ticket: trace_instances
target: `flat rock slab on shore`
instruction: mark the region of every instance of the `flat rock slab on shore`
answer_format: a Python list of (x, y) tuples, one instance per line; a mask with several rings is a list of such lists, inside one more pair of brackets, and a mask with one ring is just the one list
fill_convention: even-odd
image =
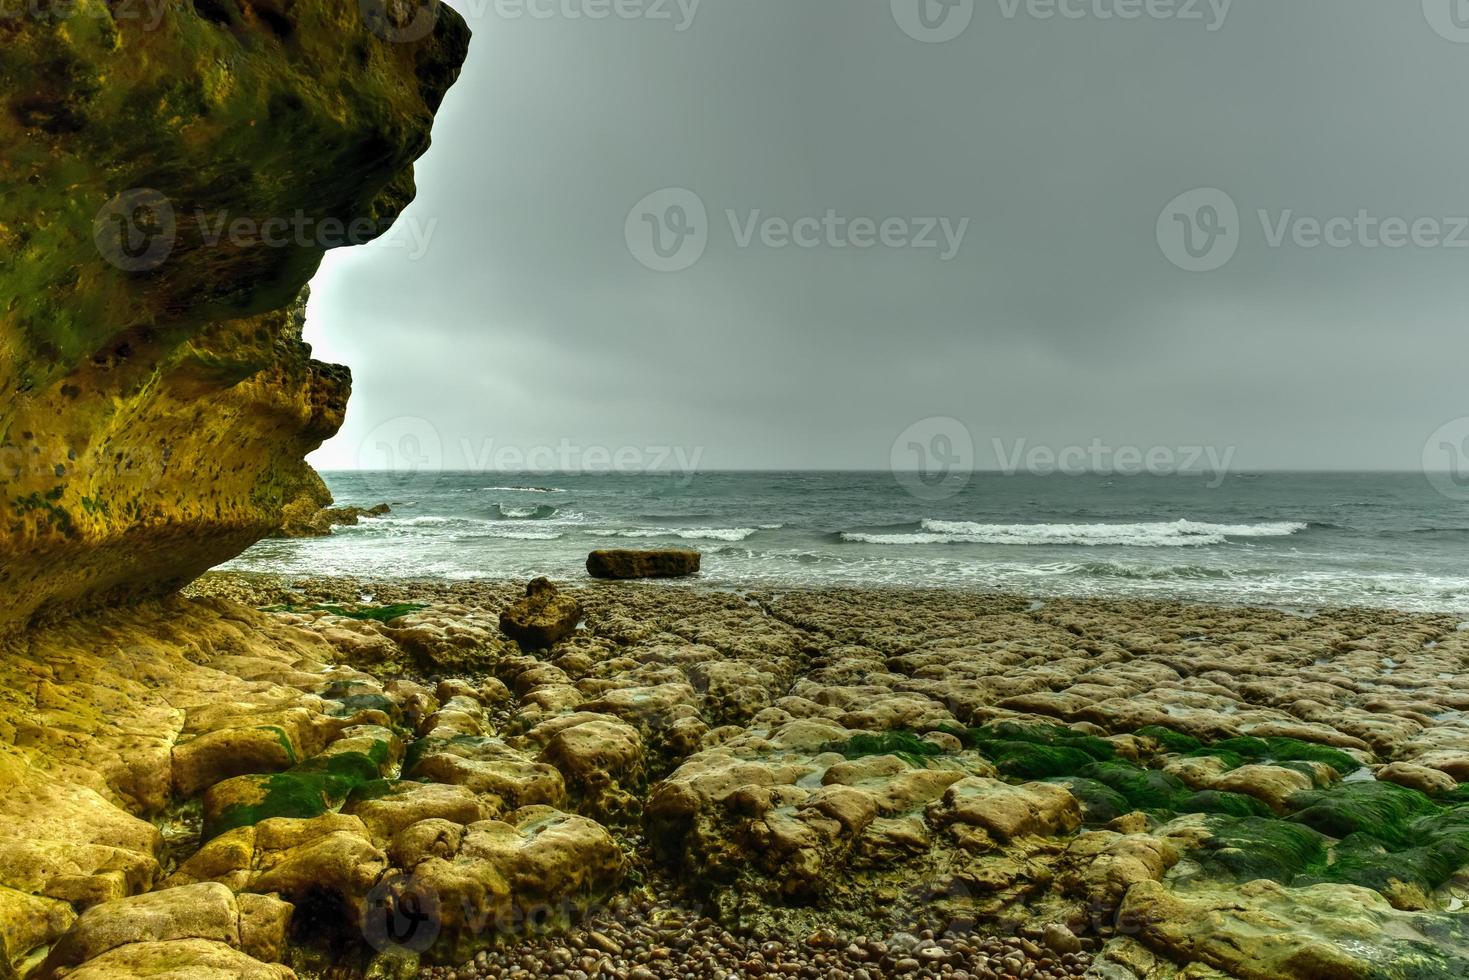
[(684, 549), (664, 549), (660, 550), (598, 550), (589, 554), (586, 565), (588, 573), (594, 578), (613, 579), (665, 578), (691, 576), (700, 570), (701, 553)]
[(934, 978), (1164, 980), (1464, 979), (1469, 972), (1469, 784), (1468, 690), (1469, 636), (1457, 618), (1350, 609), (1317, 613), (885, 590), (748, 592), (587, 584), (539, 596), (581, 605), (574, 632), (545, 650), (517, 646), (496, 629), (498, 616), (525, 603), (525, 587), (509, 583), (210, 578), (167, 605), (54, 624), (0, 650), (0, 727), (26, 733), (0, 748), (0, 968), (34, 964), (70, 977), (159, 977), (175, 963), (227, 977), (319, 977), (340, 936), (383, 974), (392, 941), (400, 976), (495, 980), (524, 976)]

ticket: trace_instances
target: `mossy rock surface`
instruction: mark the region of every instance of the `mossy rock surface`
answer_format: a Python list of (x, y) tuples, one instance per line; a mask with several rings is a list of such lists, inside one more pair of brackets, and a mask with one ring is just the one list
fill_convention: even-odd
[(1412, 843), (1413, 825), (1418, 818), (1439, 814), (1442, 810), (1430, 798), (1416, 790), (1385, 782), (1365, 781), (1337, 785), (1328, 789), (1298, 793), (1288, 801), (1294, 812), (1288, 818), (1291, 822), (1304, 825), (1333, 838), (1344, 839), (1355, 834), (1365, 834), (1391, 847), (1406, 847)]
[(1084, 824), (1104, 824), (1134, 810), (1124, 795), (1104, 784), (1093, 780), (1076, 777), (1049, 778), (1043, 781), (1064, 786), (1077, 800), (1081, 807)]
[(388, 746), (379, 742), (371, 754), (352, 752), (314, 758), (285, 772), (266, 776), (240, 777), (255, 783), (251, 801), (225, 805), (217, 815), (206, 815), (201, 838), (206, 841), (235, 828), (254, 825), (263, 820), (280, 817), (307, 819), (318, 816), (342, 804), (356, 788), (380, 780), (381, 767), (388, 754)]
[(1325, 864), (1328, 843), (1325, 837), (1308, 827), (1266, 817), (1215, 816), (1208, 819), (1207, 826), (1212, 836), (1192, 856), (1210, 873), (1241, 882), (1266, 879), (1289, 885), (1300, 875)]
[(1193, 757), (1214, 756), (1225, 760), (1231, 769), (1247, 763), (1282, 764), (1319, 762), (1328, 765), (1341, 776), (1349, 775), (1362, 768), (1362, 763), (1347, 753), (1331, 747), (1289, 738), (1273, 738), (1237, 737), (1209, 744), (1186, 753)]
[(1254, 798), (1244, 794), (1225, 791), (1205, 790), (1191, 794), (1177, 803), (1175, 809), (1181, 813), (1197, 813), (1220, 814), (1238, 817), (1270, 817), (1271, 813), (1269, 807)]
[[(428, 148), (432, 118), (468, 51), (469, 30), (458, 13), (436, 2), (425, 34), (395, 43), (358, 1), (127, 4), (116, 0), (10, 3), (0, 13), (0, 86), (7, 98), (0, 120), (0, 297), (0, 449), (25, 460), (0, 471), (0, 626), (21, 625), (40, 610), (108, 605), (169, 592), (278, 529), (286, 506), (319, 482), (302, 460), (343, 423), (351, 373), (314, 360), (302, 337), (305, 287), (329, 250), (381, 237), (414, 196), (412, 162)], [(426, 0), (387, 4), (394, 18), (425, 12)], [(292, 225), (282, 238), (270, 242), (276, 223)]]
[(844, 741), (828, 743), (822, 746), (822, 751), (839, 753), (848, 760), (880, 755), (892, 755), (917, 768), (924, 768), (927, 759), (943, 754), (943, 749), (934, 743), (925, 741), (916, 733), (898, 730), (871, 735), (864, 734), (854, 736)]
[(287, 604), (263, 607), (262, 612), (289, 613), (325, 612), (337, 616), (362, 621), (388, 622), (427, 608), (426, 604), (414, 603), (398, 603), (382, 606), (361, 605), (347, 606), (324, 604), (298, 606)]
[(1110, 760), (1116, 756), (1116, 748), (1107, 740), (1084, 734), (1062, 726), (1046, 725), (1030, 725), (1013, 722), (1001, 722), (971, 729), (965, 733), (964, 742), (984, 753), (986, 745), (1004, 746), (1016, 743), (1072, 749), (1099, 761)]
[(1162, 726), (1154, 725), (1141, 727), (1134, 734), (1151, 739), (1161, 745), (1166, 752), (1178, 754), (1186, 754), (1204, 748), (1204, 743), (1199, 739)]
[(397, 704), (384, 695), (371, 693), (344, 696), (336, 699), (328, 709), (328, 714), (337, 717), (349, 717), (364, 711), (380, 711), (393, 721), (398, 721), (402, 714)]
[(1175, 776), (1161, 771), (1145, 769), (1120, 761), (1094, 763), (1079, 771), (1078, 775), (1102, 783), (1126, 797), (1133, 810), (1176, 811), (1181, 803), (1192, 795), (1187, 786)]

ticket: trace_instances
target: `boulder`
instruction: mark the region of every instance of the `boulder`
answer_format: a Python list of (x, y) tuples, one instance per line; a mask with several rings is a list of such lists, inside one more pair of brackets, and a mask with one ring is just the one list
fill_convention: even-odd
[(659, 550), (598, 550), (589, 554), (586, 565), (588, 573), (594, 578), (613, 579), (667, 578), (694, 575), (700, 571), (701, 554), (695, 551), (680, 549)]
[(81, 964), (91, 962), (118, 948), (139, 944), (200, 940), (254, 952), (279, 955), (293, 907), (277, 898), (263, 895), (248, 896), (242, 904), (225, 885), (209, 882), (176, 887), (91, 907), (78, 918), (70, 930), (56, 942), (36, 975), (42, 980), (65, 975)]
[(1128, 892), (1118, 916), (1119, 928), (1152, 950), (1178, 963), (1200, 963), (1242, 980), (1367, 980), (1374, 977), (1418, 977), (1444, 980), (1465, 976), (1469, 966), (1461, 927), (1452, 915), (1400, 913), (1373, 891), (1346, 885), (1317, 885), (1306, 888), (1289, 888), (1261, 879), (1230, 890), (1198, 889), (1176, 893), (1156, 881), (1141, 881)]
[[(46, 16), (5, 17), (0, 87), (26, 93), (28, 108), (0, 113), (0, 143), (9, 148), (0, 186), (0, 237), (10, 255), (22, 251), (13, 229), (28, 228), (27, 260), (0, 268), (0, 292), (15, 300), (0, 324), (0, 430), (6, 433), (7, 464), (0, 476), (0, 627), (22, 624), (41, 608), (97, 607), (172, 590), (280, 527), (283, 506), (313, 492), (317, 483), (302, 459), (341, 427), (351, 384), (348, 369), (315, 361), (303, 340), (305, 287), (328, 248), (360, 243), (384, 234), (413, 197), (412, 162), (427, 148), (432, 118), (467, 53), (470, 32), (456, 12), (435, 3), (425, 32), (395, 45), (356, 0), (321, 0), (308, 4), (159, 5), (145, 17), (122, 17), (100, 0), (81, 0), (63, 26)], [(204, 214), (243, 219), (288, 215), (319, 233), (264, 249), (257, 233), (205, 241)], [(179, 102), (178, 82), (195, 79), (198, 97)], [(390, 5), (399, 17), (412, 17), (419, 3)]]
[(525, 597), (502, 612), (500, 618), (500, 629), (522, 646), (533, 649), (550, 647), (573, 633), (583, 613), (580, 604), (575, 598), (563, 594), (546, 578), (537, 578), (527, 585)]
[[(368, 508), (354, 506), (332, 507), (322, 507), (304, 515), (287, 507), (282, 525), (273, 536), (279, 538), (305, 538), (330, 536), (334, 527), (343, 526), (357, 526), (363, 517), (376, 518), (385, 516), (391, 512), (391, 506), (384, 503)], [(298, 508), (302, 505), (298, 501), (292, 504)]]
[(226, 944), (202, 939), (187, 939), (174, 941), (133, 943), (107, 952), (67, 975), (70, 980), (295, 980), (297, 975), (285, 965), (262, 962)]

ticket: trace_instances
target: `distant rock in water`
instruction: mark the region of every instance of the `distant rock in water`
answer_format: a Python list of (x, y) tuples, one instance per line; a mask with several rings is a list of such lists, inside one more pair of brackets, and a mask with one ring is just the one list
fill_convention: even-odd
[(304, 538), (329, 536), (335, 526), (356, 526), (362, 517), (377, 518), (391, 513), (391, 507), (385, 503), (369, 508), (362, 508), (353, 506), (320, 508), (307, 519), (287, 519), (273, 537), (279, 538)]
[(568, 595), (563, 595), (547, 578), (537, 578), (527, 585), (526, 596), (502, 612), (500, 618), (501, 630), (524, 647), (534, 649), (549, 647), (570, 635), (583, 615), (579, 601)]
[(664, 578), (689, 576), (699, 572), (701, 556), (700, 552), (684, 549), (663, 549), (659, 550), (598, 550), (589, 554), (586, 565), (588, 573), (595, 578), (613, 579)]

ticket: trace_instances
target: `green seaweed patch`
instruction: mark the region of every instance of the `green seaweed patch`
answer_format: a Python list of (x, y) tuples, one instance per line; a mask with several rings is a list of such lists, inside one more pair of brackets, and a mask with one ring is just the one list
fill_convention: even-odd
[(1270, 808), (1258, 800), (1245, 794), (1226, 791), (1206, 790), (1196, 792), (1177, 803), (1176, 808), (1181, 813), (1221, 814), (1238, 817), (1268, 817), (1272, 815)]
[(1108, 741), (1061, 726), (1012, 722), (1000, 722), (995, 724), (969, 729), (963, 738), (966, 744), (983, 751), (984, 743), (1024, 743), (1036, 745), (1070, 748), (1084, 753), (1097, 761), (1106, 761), (1116, 757), (1116, 748)]
[(1340, 784), (1325, 790), (1304, 791), (1293, 795), (1287, 802), (1294, 812), (1287, 818), (1290, 822), (1307, 826), (1329, 837), (1344, 839), (1356, 834), (1364, 834), (1390, 847), (1406, 847), (1417, 842), (1413, 828), (1419, 818), (1440, 813), (1441, 809), (1427, 796), (1416, 790), (1386, 782), (1364, 781)]
[(1016, 779), (1043, 779), (1073, 776), (1092, 763), (1111, 760), (1116, 756), (1115, 746), (1103, 739), (1089, 736), (1061, 726), (1000, 722), (995, 724), (969, 729), (962, 734), (961, 741), (993, 762), (1001, 773)]
[(1094, 757), (1077, 748), (1004, 741), (985, 741), (979, 746), (979, 750), (992, 761), (1001, 773), (1012, 778), (1029, 780), (1068, 776), (1079, 772), (1095, 762)]
[(1098, 781), (1077, 777), (1046, 778), (1045, 782), (1064, 786), (1076, 799), (1081, 807), (1084, 824), (1100, 824), (1109, 822), (1134, 810), (1127, 798), (1114, 789)]
[(367, 753), (347, 752), (329, 756), (318, 756), (283, 773), (260, 777), (261, 799), (257, 802), (226, 807), (214, 820), (206, 820), (201, 839), (207, 841), (227, 831), (277, 817), (308, 819), (321, 815), (342, 803), (355, 788), (380, 779), (380, 762)]
[(1145, 769), (1120, 761), (1094, 763), (1079, 771), (1076, 775), (1102, 783), (1121, 794), (1134, 810), (1174, 811), (1192, 795), (1190, 789), (1175, 776), (1161, 771)]
[(1324, 865), (1328, 843), (1324, 836), (1309, 827), (1264, 817), (1240, 817), (1219, 815), (1209, 817), (1206, 824), (1211, 834), (1191, 856), (1208, 872), (1224, 875), (1238, 882), (1268, 879), (1287, 885), (1309, 870)]
[(1326, 866), (1298, 883), (1306, 884), (1320, 881), (1353, 884), (1379, 891), (1392, 899), (1401, 899), (1404, 886), (1428, 893), (1446, 882), (1469, 863), (1469, 806), (1443, 807), (1418, 791), (1388, 783), (1347, 783), (1329, 790), (1298, 794), (1289, 802), (1302, 808), (1288, 819), (1341, 839)]
[(1165, 726), (1149, 725), (1138, 729), (1134, 734), (1149, 738), (1161, 745), (1166, 752), (1177, 754), (1187, 754), (1203, 748), (1204, 744), (1200, 739), (1178, 732)]
[(892, 755), (917, 768), (926, 768), (928, 758), (944, 754), (942, 748), (934, 743), (925, 741), (914, 732), (898, 730), (873, 735), (859, 734), (844, 741), (830, 742), (823, 745), (821, 751), (841, 754), (844, 758), (853, 760), (871, 756)]
[(1419, 890), (1425, 895), (1446, 882), (1469, 862), (1469, 826), (1458, 831), (1431, 836), (1424, 845), (1396, 850), (1365, 834), (1354, 834), (1333, 848), (1329, 865), (1318, 872), (1302, 876), (1294, 883), (1301, 885), (1322, 882), (1351, 884), (1381, 892), (1397, 905), (1405, 886)]
[(1259, 738), (1244, 736), (1220, 741), (1189, 752), (1192, 757), (1212, 756), (1224, 759), (1231, 770), (1247, 763), (1297, 763), (1320, 762), (1329, 766), (1342, 776), (1348, 775), (1362, 768), (1362, 763), (1347, 753), (1331, 747), (1289, 738)]
[(261, 611), (271, 613), (302, 613), (319, 611), (350, 619), (386, 623), (426, 608), (427, 604), (415, 603), (397, 603), (380, 606), (355, 606), (349, 607), (327, 604), (320, 604), (305, 606), (286, 604), (262, 607)]

